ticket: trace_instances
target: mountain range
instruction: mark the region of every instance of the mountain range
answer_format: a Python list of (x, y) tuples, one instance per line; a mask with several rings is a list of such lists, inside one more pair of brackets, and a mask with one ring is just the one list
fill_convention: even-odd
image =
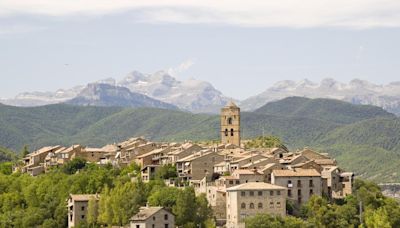
[[(86, 86), (76, 86), (70, 89), (61, 89), (54, 92), (24, 92), (11, 99), (0, 99), (0, 103), (16, 106), (36, 106), (60, 103), (72, 103), (80, 105), (105, 106), (150, 107), (166, 108), (165, 103), (171, 104), (170, 108), (177, 108), (195, 113), (218, 113), (220, 107), (233, 99), (226, 96), (207, 82), (193, 79), (189, 79), (181, 81), (172, 76), (166, 71), (161, 71), (151, 74), (144, 74), (135, 70), (118, 82), (111, 78), (91, 83)], [(365, 104), (377, 106), (400, 116), (400, 82), (393, 82), (386, 85), (377, 85), (363, 80), (355, 79), (346, 84), (327, 78), (318, 83), (313, 82), (306, 79), (299, 81), (280, 81), (259, 94), (238, 102), (243, 110), (253, 111), (270, 102), (293, 96), (313, 98), (330, 98), (349, 102), (355, 104)], [(106, 89), (102, 86), (98, 86), (96, 100), (86, 100), (93, 97), (93, 87), (97, 84), (106, 84), (112, 86)], [(133, 95), (122, 95), (123, 88), (127, 88)], [(149, 98), (154, 99), (149, 104)], [(139, 94), (145, 95), (140, 98)], [(92, 89), (92, 94), (89, 94)]]
[[(220, 107), (226, 104), (230, 99), (217, 90), (208, 82), (192, 79), (180, 81), (173, 77), (166, 71), (159, 71), (153, 74), (144, 74), (137, 71), (134, 71), (118, 82), (114, 79), (110, 78), (91, 83), (86, 86), (77, 86), (71, 89), (61, 89), (54, 92), (28, 92), (22, 93), (11, 99), (0, 99), (1, 103), (14, 106), (37, 106), (61, 103), (67, 103), (79, 105), (104, 106), (148, 107), (180, 109), (196, 113), (214, 113), (218, 112)], [(129, 90), (132, 94), (128, 94)]]
[(262, 93), (247, 99), (241, 102), (241, 107), (245, 110), (253, 110), (258, 108), (271, 101), (279, 100), (291, 96), (298, 96), (312, 98), (330, 98), (349, 102), (355, 104), (364, 104), (377, 106), (381, 107), (390, 112), (400, 115), (400, 82), (395, 82), (385, 85), (377, 85), (364, 80), (354, 79), (347, 84), (336, 81), (336, 80), (327, 78), (322, 80), (320, 83), (315, 83), (306, 79), (301, 81), (280, 81)]
[[(336, 158), (340, 165), (349, 170), (355, 171), (357, 175), (382, 182), (400, 181), (400, 174), (397, 167), (400, 162), (400, 119), (394, 115), (378, 107), (366, 105), (356, 105), (341, 101), (330, 99), (310, 99), (302, 97), (290, 97), (279, 101), (271, 102), (252, 112), (242, 112), (242, 135), (244, 139), (252, 138), (263, 134), (268, 135), (274, 135), (282, 138), (286, 145), (293, 150), (308, 146), (323, 152), (328, 152)], [(109, 143), (119, 142), (133, 136), (144, 136), (153, 141), (218, 140), (219, 136), (219, 116), (212, 114), (194, 114), (186, 111), (154, 108), (140, 108), (77, 106), (65, 104), (57, 104), (38, 107), (16, 107), (4, 105), (0, 105), (0, 145), (15, 150), (19, 150), (27, 143), (32, 151), (42, 146), (59, 144), (64, 145), (81, 144), (91, 146), (102, 146)]]

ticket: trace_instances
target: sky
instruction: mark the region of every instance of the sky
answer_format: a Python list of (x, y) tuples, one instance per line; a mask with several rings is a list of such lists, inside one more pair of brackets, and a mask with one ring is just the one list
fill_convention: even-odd
[(138, 0), (134, 1), (122, 0), (56, 0), (0, 0), (0, 98), (10, 98), (25, 91), (54, 91), (60, 88), (68, 88), (111, 77), (119, 80), (134, 70), (146, 73), (153, 73), (160, 70), (167, 70), (180, 80), (191, 78), (208, 81), (226, 95), (238, 99), (243, 99), (261, 92), (278, 81), (307, 79), (318, 82), (324, 78), (332, 78), (345, 83), (355, 78), (367, 80), (379, 84), (386, 84), (393, 81), (400, 81), (400, 0), (302, 0), (259, 1), (255, 0), (240, 1), (236, 0), (188, 0), (182, 1), (172, 0)]

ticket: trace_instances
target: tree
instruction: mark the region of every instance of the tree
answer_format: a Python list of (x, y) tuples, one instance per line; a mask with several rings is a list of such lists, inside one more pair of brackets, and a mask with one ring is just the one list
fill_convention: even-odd
[(196, 205), (197, 209), (196, 216), (196, 224), (202, 224), (201, 228), (202, 227), (204, 227), (207, 220), (213, 216), (213, 212), (211, 208), (208, 204), (208, 202), (205, 194), (200, 194), (200, 195), (196, 197)]
[(164, 207), (168, 209), (172, 209), (176, 204), (177, 198), (180, 191), (180, 190), (174, 187), (163, 187), (156, 190), (151, 193), (148, 199), (149, 204), (152, 206), (160, 206)]
[(26, 157), (29, 153), (29, 150), (28, 145), (24, 145), (24, 146), (20, 154), (21, 154), (22, 158)]
[(294, 228), (313, 227), (310, 225), (306, 222), (298, 218), (297, 218), (290, 216), (282, 217), (278, 216), (274, 216), (267, 214), (257, 214), (259, 215), (252, 216), (245, 219), (245, 222), (246, 228), (278, 228), (287, 227)]
[(392, 227), (390, 223), (389, 218), (387, 211), (383, 208), (379, 208), (376, 210), (367, 209), (365, 215), (365, 224), (366, 224), (368, 228), (390, 228)]
[(69, 174), (73, 174), (77, 172), (79, 170), (83, 169), (86, 165), (86, 160), (82, 158), (75, 158), (65, 164), (64, 165), (62, 169), (63, 169), (64, 173)]
[(176, 178), (177, 176), (177, 171), (175, 166), (170, 164), (169, 164), (161, 166), (156, 172), (155, 177), (156, 178), (161, 179), (165, 179)]
[(247, 142), (245, 145), (246, 148), (281, 148), (287, 150), (286, 146), (283, 143), (280, 138), (279, 138), (275, 136), (260, 136)]
[(7, 175), (13, 174), (12, 173), (12, 163), (10, 162), (4, 162), (0, 163), (0, 173)]
[(87, 216), (87, 222), (91, 227), (95, 227), (96, 223), (97, 223), (98, 213), (98, 202), (96, 198), (95, 197), (91, 197), (88, 203)]
[(197, 209), (196, 211), (196, 199), (194, 189), (191, 187), (186, 187), (184, 190), (180, 191), (177, 197), (176, 204), (173, 208), (173, 212), (176, 216), (176, 225), (181, 226), (183, 226), (187, 224), (195, 222)]

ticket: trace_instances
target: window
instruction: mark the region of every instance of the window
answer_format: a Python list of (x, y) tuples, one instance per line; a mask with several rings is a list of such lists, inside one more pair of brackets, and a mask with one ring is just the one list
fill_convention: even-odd
[(154, 217), (153, 215), (153, 221), (157, 220), (156, 219), (155, 215)]
[(240, 181), (238, 180), (236, 180), (236, 184), (240, 184)]
[(292, 197), (292, 192), (289, 188), (288, 193), (288, 197)]
[(297, 183), (297, 187), (301, 187), (301, 180), (298, 180)]
[(232, 185), (233, 183), (232, 179), (230, 182), (229, 180), (229, 184)]
[(277, 193), (277, 195), (281, 195), (281, 191), (278, 190)]
[(310, 189), (309, 194), (310, 196), (313, 195), (313, 189)]
[(168, 220), (168, 214), (165, 214), (164, 217), (165, 220)]
[(254, 196), (254, 192), (252, 191), (249, 192), (250, 196)]
[(81, 215), (81, 219), (84, 219), (85, 217), (85, 215)]
[(242, 196), (244, 197), (246, 195), (244, 190), (243, 192), (242, 190), (241, 195)]
[(241, 203), (241, 209), (245, 209), (246, 207), (245, 203)]
[(279, 202), (277, 202), (277, 208), (280, 208), (281, 207), (281, 203)]
[(152, 228), (155, 228), (155, 224), (152, 224)]
[(225, 129), (225, 136), (228, 136), (228, 129)]
[(270, 204), (270, 208), (273, 208), (274, 207), (274, 203), (272, 202), (270, 202), (269, 206)]
[(262, 203), (258, 203), (258, 209), (262, 209), (263, 208), (263, 204)]
[(234, 136), (234, 129), (231, 129), (231, 136)]
[(84, 205), (83, 207), (82, 205), (81, 210), (84, 211), (85, 209)]
[(140, 225), (136, 225), (136, 228), (140, 228)]
[(274, 195), (272, 189), (270, 192), (270, 196), (273, 196)]
[(169, 224), (165, 224), (165, 228), (169, 228)]
[(312, 178), (310, 181), (309, 179), (309, 187), (314, 187)]
[(233, 117), (229, 117), (228, 120), (228, 125), (232, 125), (232, 121), (233, 123), (232, 118)]
[(250, 209), (254, 209), (254, 204), (252, 203), (250, 203)]
[(258, 191), (258, 196), (262, 196), (262, 191)]

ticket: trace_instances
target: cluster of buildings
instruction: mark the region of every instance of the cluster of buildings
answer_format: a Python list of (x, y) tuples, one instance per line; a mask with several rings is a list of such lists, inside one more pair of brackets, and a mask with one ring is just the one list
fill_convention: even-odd
[[(326, 154), (319, 153), (307, 148), (297, 151), (289, 151), (285, 148), (245, 148), (241, 142), (240, 131), (240, 108), (231, 102), (221, 110), (221, 142), (217, 145), (205, 145), (188, 142), (184, 143), (159, 143), (149, 142), (142, 138), (135, 138), (113, 145), (108, 145), (102, 148), (89, 148), (78, 145), (67, 148), (59, 146), (43, 148), (26, 156), (23, 160), (24, 165), (19, 170), (35, 175), (45, 172), (52, 166), (61, 165), (76, 157), (81, 157), (90, 162), (101, 164), (109, 163), (121, 167), (135, 162), (141, 166), (141, 177), (145, 183), (153, 179), (158, 169), (164, 165), (172, 164), (176, 167), (179, 183), (183, 183), (193, 186), (197, 194), (205, 194), (212, 209), (218, 226), (230, 228), (239, 228), (244, 227), (245, 218), (261, 213), (284, 216), (288, 213), (296, 213), (303, 204), (313, 195), (324, 196), (330, 199), (340, 199), (352, 193), (353, 173), (345, 171), (338, 167), (337, 162)], [(131, 227), (137, 228), (154, 227), (174, 227), (174, 215), (162, 208), (145, 207), (131, 219)], [(81, 205), (83, 197), (88, 202), (89, 195), (71, 195), (68, 202), (70, 227), (80, 221), (85, 219), (85, 210), (87, 206)], [(166, 180), (167, 184), (177, 186), (175, 180)], [(81, 209), (77, 214), (76, 208)]]

